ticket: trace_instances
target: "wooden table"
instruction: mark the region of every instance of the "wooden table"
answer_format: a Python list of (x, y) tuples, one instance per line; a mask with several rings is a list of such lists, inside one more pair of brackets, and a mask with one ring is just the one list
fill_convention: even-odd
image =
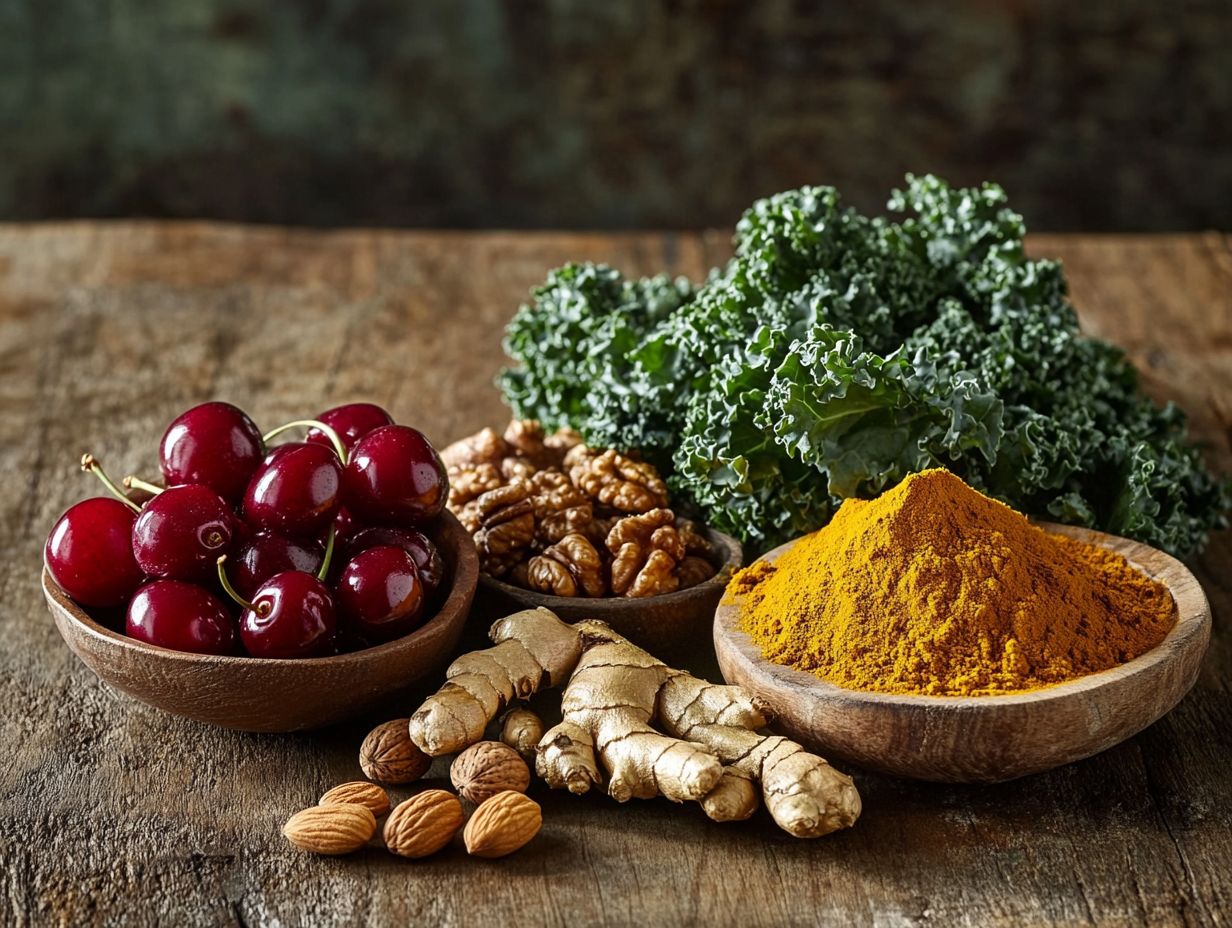
[[(1232, 543), (1226, 532), (1193, 562), (1215, 607), (1215, 638), (1196, 689), (1170, 716), (1116, 750), (1055, 772), (996, 787), (935, 786), (860, 774), (866, 812), (853, 830), (810, 843), (791, 839), (760, 814), (751, 824), (721, 826), (661, 800), (628, 805), (537, 790), (547, 821), (532, 849), (500, 862), (475, 861), (457, 847), (424, 862), (401, 861), (376, 848), (343, 860), (314, 858), (291, 849), (278, 833), (284, 818), (357, 771), (356, 746), (374, 718), (308, 736), (254, 736), (210, 729), (151, 711), (102, 686), (60, 643), (37, 588), (41, 545), (54, 518), (72, 502), (99, 489), (76, 469), (81, 452), (91, 449), (116, 473), (153, 473), (161, 428), (181, 409), (212, 396), (234, 400), (264, 424), (284, 421), (349, 398), (370, 398), (443, 441), (503, 418), (492, 377), (501, 362), (501, 326), (532, 284), (565, 259), (602, 259), (633, 272), (666, 270), (697, 277), (727, 251), (725, 235), (330, 233), (207, 225), (124, 224), (0, 227), (0, 507), (0, 624), (5, 648), (0, 656), (0, 924), (334, 925), (843, 924), (1225, 924), (1232, 915)], [(1232, 249), (1218, 234), (1150, 238), (1039, 237), (1032, 249), (1065, 260), (1086, 328), (1123, 345), (1144, 370), (1151, 393), (1183, 403), (1218, 466), (1232, 469)], [(385, 718), (408, 714), (409, 705), (391, 705)]]

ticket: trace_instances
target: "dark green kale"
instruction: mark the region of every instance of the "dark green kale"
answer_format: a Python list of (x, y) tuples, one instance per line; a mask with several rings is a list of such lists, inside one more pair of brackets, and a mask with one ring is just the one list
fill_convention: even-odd
[(842, 205), (832, 188), (801, 188), (758, 201), (738, 222), (733, 259), (696, 290), (663, 277), (629, 282), (610, 268), (577, 264), (555, 271), (511, 323), (505, 349), (518, 365), (502, 374), (501, 385), (515, 414), (578, 428), (590, 443), (639, 449), (671, 473), (671, 484), (713, 524), (761, 548), (824, 524), (844, 497), (874, 495), (923, 467), (946, 466), (983, 491), (1030, 513), (1126, 535), (1183, 555), (1199, 548), (1210, 529), (1224, 524), (1232, 490), (1206, 472), (1176, 407), (1157, 407), (1140, 394), (1135, 370), (1115, 347), (1081, 336), (1059, 264), (1025, 256), (1023, 223), (995, 185), (955, 190), (934, 177), (909, 178), (905, 191), (894, 191), (888, 207), (903, 218), (866, 217)]
[[(669, 396), (661, 389), (672, 360), (655, 354), (644, 344), (648, 332), (665, 321), (694, 295), (687, 280), (671, 280), (665, 275), (631, 282), (609, 266), (573, 263), (551, 272), (544, 284), (534, 290), (532, 303), (521, 308), (507, 328), (504, 349), (521, 366), (503, 371), (498, 381), (506, 400), (520, 417), (537, 418), (549, 429), (568, 425), (578, 428), (590, 443), (606, 447), (663, 449), (656, 463), (667, 467), (677, 428)], [(655, 373), (643, 375), (643, 366)]]

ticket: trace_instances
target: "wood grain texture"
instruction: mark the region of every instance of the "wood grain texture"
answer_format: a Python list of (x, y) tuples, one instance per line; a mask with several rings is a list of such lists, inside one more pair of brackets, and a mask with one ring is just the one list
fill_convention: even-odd
[[(1086, 529), (1043, 522), (1042, 528), (1115, 551), (1172, 592), (1177, 622), (1159, 646), (1129, 662), (1055, 686), (992, 697), (943, 697), (858, 691), (823, 681), (812, 674), (766, 660), (758, 647), (740, 627), (743, 596), (724, 601), (715, 613), (713, 636), (716, 656), (725, 681), (743, 686), (772, 711), (778, 728), (818, 754), (875, 771), (939, 782), (995, 783), (1049, 770), (1105, 751), (1157, 721), (1187, 694), (1195, 682), (1210, 639), (1210, 606), (1196, 578), (1181, 562), (1163, 552), (1131, 540)], [(793, 540), (765, 554), (762, 560), (773, 564), (795, 545)]]
[[(64, 648), (43, 604), (38, 580), (42, 540), (55, 517), (75, 499), (96, 492), (76, 466), (88, 447), (116, 473), (153, 472), (160, 429), (186, 405), (212, 397), (229, 398), (270, 424), (351, 398), (372, 399), (444, 442), (504, 420), (491, 377), (500, 361), (500, 326), (547, 268), (570, 258), (605, 259), (634, 272), (661, 270), (697, 276), (727, 251), (724, 235), (432, 235), (124, 223), (0, 227), (0, 534), (0, 705), (0, 923), (16, 925), (607, 925), (1001, 925), (1017, 923), (1219, 925), (1232, 918), (1232, 542), (1224, 533), (1192, 564), (1213, 605), (1214, 637), (1195, 690), (1171, 713), (1133, 739), (1084, 762), (999, 786), (942, 786), (856, 773), (866, 809), (856, 828), (812, 843), (788, 838), (762, 814), (741, 825), (712, 825), (697, 810), (658, 801), (618, 806), (602, 796), (578, 798), (531, 787), (544, 809), (544, 832), (520, 854), (493, 863), (470, 860), (456, 843), (437, 857), (413, 863), (370, 849), (352, 858), (317, 860), (292, 849), (278, 833), (283, 821), (332, 786), (358, 777), (357, 748), (369, 725), (409, 713), (412, 704), (312, 735), (251, 735), (210, 728), (148, 709), (103, 685)], [(1216, 465), (1232, 470), (1232, 253), (1221, 235), (1176, 237), (1035, 239), (1033, 252), (1064, 258), (1086, 327), (1125, 346), (1157, 396), (1185, 404)], [(437, 761), (426, 785), (447, 786), (447, 762)]]
[(450, 512), (429, 529), (450, 569), (449, 594), (421, 628), (394, 641), (353, 652), (317, 658), (295, 660), (195, 654), (152, 645), (108, 628), (74, 602), (43, 569), (42, 586), (50, 613), (65, 643), (103, 682), (151, 706), (196, 721), (249, 732), (284, 732), (316, 729), (383, 708), (406, 695), (409, 688), (420, 679), (433, 683), (454, 655), (470, 613), (478, 579), (478, 556), (471, 536)]

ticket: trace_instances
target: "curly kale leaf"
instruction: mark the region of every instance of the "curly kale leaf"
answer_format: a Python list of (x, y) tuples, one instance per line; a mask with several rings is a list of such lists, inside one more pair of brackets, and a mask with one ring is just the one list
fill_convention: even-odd
[(1207, 473), (1175, 407), (1157, 407), (1141, 395), (1134, 368), (1115, 347), (1081, 336), (1059, 264), (1028, 258), (1023, 248), (1024, 224), (997, 185), (955, 190), (937, 178), (908, 176), (905, 190), (892, 192), (888, 208), (898, 217), (869, 217), (843, 205), (832, 187), (804, 187), (755, 202), (736, 225), (733, 259), (698, 288), (662, 277), (631, 281), (606, 266), (573, 265), (554, 271), (510, 324), (505, 348), (516, 364), (499, 381), (515, 414), (577, 427), (591, 443), (639, 449), (669, 471), (675, 492), (700, 509), (707, 520), (760, 548), (824, 524), (844, 497), (874, 495), (916, 470), (940, 465), (1023, 511), (1127, 535), (1182, 555), (1200, 547), (1210, 529), (1225, 524), (1232, 485)]
[(544, 284), (534, 290), (532, 303), (521, 308), (507, 328), (504, 349), (518, 365), (502, 371), (497, 382), (516, 417), (540, 419), (549, 429), (568, 425), (578, 428), (590, 444), (625, 448), (668, 449), (674, 444), (675, 429), (670, 426), (671, 404), (661, 384), (671, 378), (672, 360), (644, 345), (650, 331), (694, 296), (690, 283), (665, 276), (630, 281), (608, 266), (585, 263), (567, 265), (551, 272)]

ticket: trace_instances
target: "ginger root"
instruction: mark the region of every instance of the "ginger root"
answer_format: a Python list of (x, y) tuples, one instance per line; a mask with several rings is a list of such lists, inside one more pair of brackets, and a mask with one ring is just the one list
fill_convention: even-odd
[(545, 726), (541, 718), (533, 711), (523, 706), (509, 709), (500, 720), (500, 740), (518, 752), (528, 763), (533, 765), (536, 747), (545, 732)]
[[(583, 622), (576, 626), (582, 637), (582, 655), (562, 699), (562, 723), (546, 733), (539, 745), (536, 770), (549, 785), (580, 793), (602, 783), (600, 765), (609, 772), (608, 793), (620, 801), (662, 795), (675, 801), (698, 800), (709, 817), (721, 821), (747, 819), (758, 807), (754, 782), (760, 783), (767, 809), (780, 827), (797, 837), (816, 837), (853, 824), (862, 807), (852, 780), (787, 738), (757, 733), (768, 721), (753, 699), (741, 687), (712, 684), (667, 666), (599, 622)], [(650, 728), (653, 721), (674, 737), (666, 737)]]
[[(431, 757), (459, 751), (482, 739), (486, 728), (502, 708), (541, 689), (568, 682), (562, 698), (562, 722), (543, 734), (535, 750), (536, 772), (551, 786), (580, 794), (605, 784), (608, 794), (620, 801), (661, 796), (678, 802), (695, 801), (715, 821), (741, 821), (754, 813), (761, 797), (778, 825), (796, 837), (816, 837), (853, 824), (862, 808), (852, 780), (787, 738), (758, 732), (768, 721), (752, 697), (741, 687), (713, 684), (671, 668), (596, 620), (569, 626), (545, 608), (518, 612), (495, 623), (489, 633), (496, 646), (459, 657), (447, 670), (447, 683), (410, 717), (411, 740)], [(506, 719), (510, 741), (523, 720), (514, 709)]]
[(716, 755), (699, 745), (662, 734), (652, 727), (658, 694), (671, 672), (667, 666), (599, 623), (583, 622), (574, 627), (582, 634), (582, 654), (562, 698), (562, 723), (547, 732), (539, 743), (536, 770), (550, 786), (581, 794), (602, 782), (597, 759), (609, 773), (608, 794), (620, 801), (661, 795), (674, 801), (699, 800), (718, 785), (724, 771)]
[(580, 652), (580, 638), (572, 627), (560, 621), (551, 611), (542, 607), (513, 614), (495, 622), (488, 634), (495, 647), (461, 655), (446, 669), (446, 683), (411, 716), (409, 726), (410, 739), (425, 753), (433, 757), (458, 752), (482, 739), (485, 729), (500, 710), (515, 699), (526, 699), (546, 686), (554, 687), (563, 683), (577, 662)]
[(802, 746), (781, 736), (760, 734), (755, 730), (766, 726), (768, 720), (741, 687), (711, 684), (683, 672), (673, 671), (659, 694), (658, 718), (664, 729), (680, 738), (705, 744), (731, 770), (761, 783), (766, 808), (779, 826), (797, 837), (815, 837), (852, 825), (861, 812), (861, 801), (851, 778), (835, 770), (822, 758), (806, 751)]

